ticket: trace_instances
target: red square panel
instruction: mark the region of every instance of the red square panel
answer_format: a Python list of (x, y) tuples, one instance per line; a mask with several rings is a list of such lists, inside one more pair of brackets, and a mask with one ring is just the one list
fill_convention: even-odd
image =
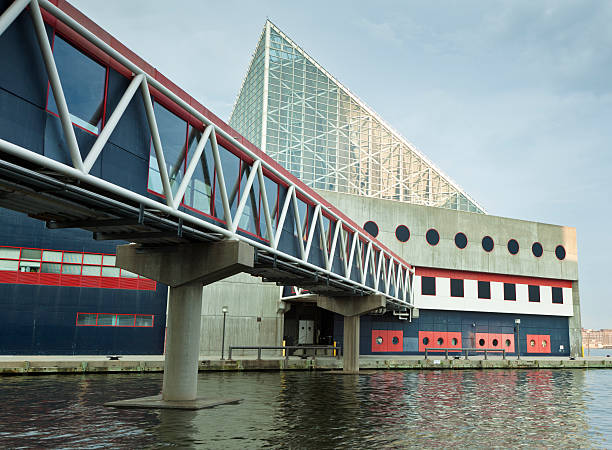
[(388, 344), (388, 330), (372, 330), (372, 343), (371, 347), (373, 352), (387, 352)]
[(506, 352), (514, 353), (515, 349), (515, 343), (514, 345), (515, 338), (514, 334), (501, 334), (500, 337), (501, 335), (502, 348), (506, 350)]
[(388, 330), (387, 333), (388, 338), (387, 347), (387, 351), (392, 352), (403, 352), (403, 330)]

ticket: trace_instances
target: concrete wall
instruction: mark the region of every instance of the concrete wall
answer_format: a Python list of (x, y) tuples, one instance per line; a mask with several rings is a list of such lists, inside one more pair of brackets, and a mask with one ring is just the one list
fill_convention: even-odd
[[(281, 344), (283, 328), (282, 314), (277, 314), (280, 298), (280, 288), (274, 284), (262, 283), (260, 279), (246, 274), (239, 274), (204, 287), (203, 291), (202, 314), (202, 325), (200, 347), (200, 355), (220, 355), (221, 351), (223, 316), (222, 307), (227, 306), (229, 311), (226, 318), (225, 358), (230, 345), (253, 345), (272, 346)], [(255, 354), (251, 351), (245, 354)], [(241, 351), (236, 355), (243, 355)]]
[[(378, 239), (408, 262), (416, 266), (451, 269), (569, 280), (578, 280), (576, 233), (575, 228), (431, 207), (325, 191), (317, 191), (361, 226), (368, 220), (376, 222), (380, 231)], [(403, 244), (394, 237), (396, 227), (403, 224), (410, 229), (410, 239)], [(438, 246), (430, 246), (425, 239), (425, 234), (430, 228), (434, 228), (441, 234)], [(462, 250), (456, 247), (453, 236), (461, 231), (468, 237), (468, 246)], [(484, 236), (490, 236), (496, 245), (491, 253), (486, 253), (480, 243)], [(507, 244), (509, 239), (516, 239), (520, 247), (519, 253), (515, 255), (508, 253)], [(532, 253), (531, 247), (534, 242), (540, 242), (544, 250), (543, 256), (537, 259)], [(557, 259), (554, 252), (557, 245), (564, 245), (567, 257), (562, 261)]]

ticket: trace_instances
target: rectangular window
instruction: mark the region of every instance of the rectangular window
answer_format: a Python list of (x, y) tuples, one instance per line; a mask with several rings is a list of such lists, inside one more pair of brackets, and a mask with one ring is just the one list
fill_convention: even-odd
[(450, 280), (451, 284), (451, 297), (464, 297), (464, 280), (460, 279), (452, 279)]
[(504, 298), (505, 300), (516, 301), (516, 285), (513, 283), (504, 283)]
[(555, 304), (563, 304), (563, 292), (562, 288), (558, 287), (552, 287), (552, 303)]
[(478, 298), (481, 299), (491, 299), (491, 289), (490, 282), (488, 281), (478, 281)]
[(132, 314), (118, 314), (96, 313), (77, 313), (77, 317), (76, 326), (83, 326), (114, 327), (153, 327), (154, 321), (154, 315)]
[(540, 286), (534, 285), (529, 285), (528, 288), (529, 298), (529, 302), (540, 302)]
[(421, 294), (424, 295), (436, 295), (436, 286), (435, 277), (422, 277), (421, 280)]

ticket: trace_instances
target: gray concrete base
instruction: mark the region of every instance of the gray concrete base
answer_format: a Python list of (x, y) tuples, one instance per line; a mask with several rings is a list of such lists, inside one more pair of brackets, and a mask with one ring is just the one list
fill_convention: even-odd
[(163, 400), (161, 395), (137, 398), (110, 402), (103, 404), (108, 407), (127, 408), (156, 409), (167, 409), (196, 410), (209, 408), (225, 404), (237, 403), (243, 400), (239, 398), (219, 399), (212, 399), (203, 397), (199, 397), (194, 400), (176, 401), (169, 401)]

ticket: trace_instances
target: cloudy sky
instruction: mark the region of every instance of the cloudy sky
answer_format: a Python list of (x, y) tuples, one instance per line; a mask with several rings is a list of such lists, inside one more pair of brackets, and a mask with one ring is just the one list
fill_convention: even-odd
[(612, 204), (612, 1), (440, 1), (436, 2), (382, 1), (378, 2), (352, 1), (222, 1), (72, 0), (78, 8), (222, 118), (227, 120), (261, 30), (267, 17), (429, 157), (492, 214), (577, 227), (580, 265), (580, 289), (584, 327), (612, 328), (612, 267), (607, 257), (612, 257)]

